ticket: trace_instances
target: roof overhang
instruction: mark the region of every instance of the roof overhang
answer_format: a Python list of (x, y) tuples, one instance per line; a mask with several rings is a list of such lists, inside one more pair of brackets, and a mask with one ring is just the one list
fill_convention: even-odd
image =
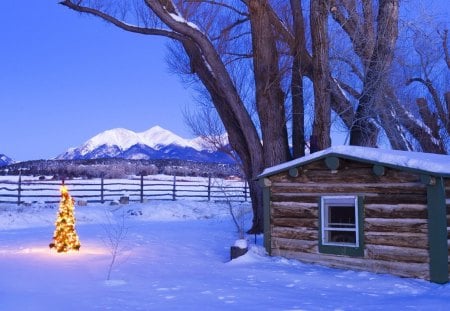
[(439, 177), (450, 178), (450, 155), (446, 155), (418, 152), (392, 150), (355, 146), (335, 146), (312, 154), (265, 169), (258, 177), (259, 179), (271, 176), (288, 170), (292, 168), (297, 168), (309, 164), (309, 163), (330, 157), (334, 157), (393, 168), (399, 170), (413, 172), (419, 174), (436, 176)]

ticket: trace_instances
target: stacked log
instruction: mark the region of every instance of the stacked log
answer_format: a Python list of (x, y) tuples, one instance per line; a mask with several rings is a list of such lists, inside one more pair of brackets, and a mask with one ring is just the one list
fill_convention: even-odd
[[(298, 175), (292, 178), (287, 171), (271, 176), (271, 248), (272, 254), (301, 260), (305, 262), (316, 263), (334, 267), (365, 270), (374, 272), (395, 274), (402, 276), (429, 279), (427, 193), (426, 186), (420, 182), (420, 178), (417, 174), (386, 168), (383, 176), (376, 176), (372, 171), (373, 165), (347, 160), (341, 160), (338, 170), (330, 170), (323, 161), (316, 161), (299, 168)], [(352, 195), (364, 198), (364, 257), (353, 257), (319, 253), (318, 243), (319, 233), (319, 204), (321, 196)], [(447, 212), (449, 216), (450, 202)]]

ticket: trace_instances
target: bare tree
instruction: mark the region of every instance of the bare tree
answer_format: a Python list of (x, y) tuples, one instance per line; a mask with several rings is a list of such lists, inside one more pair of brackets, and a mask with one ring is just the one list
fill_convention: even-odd
[[(386, 135), (393, 148), (408, 149), (415, 147), (408, 141), (409, 137), (419, 137), (419, 133), (433, 133), (429, 126), (423, 126), (417, 119), (422, 115), (413, 113), (398, 96), (397, 86), (392, 84), (391, 75), (398, 34), (399, 0), (310, 0), (309, 11), (303, 1), (238, 0), (220, 1), (198, 0), (147, 0), (125, 1), (64, 0), (60, 3), (76, 11), (96, 16), (124, 30), (145, 35), (164, 36), (175, 42), (171, 47), (179, 56), (177, 60), (184, 80), (208, 95), (211, 107), (219, 117), (227, 134), (231, 148), (239, 158), (249, 183), (254, 215), (251, 232), (261, 232), (263, 228), (262, 192), (254, 178), (265, 168), (292, 159), (288, 139), (292, 137), (293, 157), (302, 156), (306, 150), (305, 133), (310, 130), (305, 123), (304, 79), (310, 79), (314, 89), (313, 135), (318, 150), (330, 146), (330, 115), (332, 109), (349, 131), (351, 144), (376, 146), (381, 133)], [(339, 30), (351, 47), (346, 55), (330, 55), (334, 42), (330, 38), (335, 29)], [(338, 63), (354, 74), (354, 78), (345, 80), (337, 76), (334, 65)], [(447, 34), (443, 33), (445, 57), (448, 62)], [(433, 134), (427, 134), (424, 139), (428, 140), (423, 146), (433, 142)], [(330, 14), (335, 23), (331, 31), (329, 20)], [(448, 93), (445, 98), (448, 107), (449, 97)], [(423, 119), (432, 116), (423, 114)]]
[[(275, 159), (278, 153), (264, 155), (262, 145), (257, 131), (247, 110), (223, 61), (220, 57), (215, 46), (208, 36), (196, 25), (187, 21), (187, 15), (192, 14), (195, 10), (191, 11), (180, 2), (178, 7), (171, 1), (145, 0), (144, 3), (147, 8), (146, 14), (150, 14), (153, 19), (147, 21), (143, 15), (134, 16), (130, 22), (141, 22), (143, 26), (131, 24), (121, 7), (112, 1), (107, 4), (98, 5), (97, 1), (73, 1), (67, 0), (60, 3), (77, 11), (97, 16), (125, 30), (143, 34), (164, 36), (178, 41), (182, 46), (189, 60), (191, 71), (198, 78), (209, 93), (228, 134), (230, 143), (241, 159), (246, 175), (249, 180), (249, 185), (254, 211), (254, 219), (251, 231), (261, 232), (263, 227), (262, 198), (262, 192), (254, 178), (262, 171), (265, 162), (275, 164), (286, 160), (286, 158)], [(239, 13), (239, 7), (217, 4), (239, 15), (249, 15)], [(183, 7), (187, 10), (185, 16), (181, 14)], [(270, 103), (270, 105), (279, 105), (279, 103)], [(267, 137), (267, 139), (278, 139), (274, 138)], [(270, 145), (268, 141), (264, 143)]]
[(415, 105), (411, 105), (416, 109), (418, 116), (424, 123), (420, 130), (416, 131), (414, 135), (421, 149), (428, 152), (441, 153), (447, 153), (448, 142), (450, 135), (450, 107), (449, 103), (450, 91), (448, 88), (448, 83), (450, 75), (450, 69), (448, 61), (448, 53), (447, 30), (440, 31), (432, 28), (428, 31), (421, 29), (415, 29), (413, 43), (414, 48), (413, 54), (416, 60), (416, 65), (410, 64), (415, 69), (413, 73), (409, 73), (405, 83), (407, 87), (411, 86), (412, 94)]
[(107, 276), (106, 280), (109, 281), (111, 277), (112, 270), (118, 263), (119, 258), (124, 252), (126, 247), (124, 243), (127, 236), (128, 230), (125, 223), (125, 213), (126, 212), (122, 211), (119, 222), (117, 222), (110, 218), (113, 216), (109, 211), (105, 211), (107, 222), (108, 223), (103, 226), (106, 236), (103, 241), (105, 245), (109, 251), (111, 256), (111, 260), (108, 266)]
[(194, 134), (202, 140), (201, 143), (208, 149), (219, 151), (228, 155), (236, 163), (241, 166), (242, 171), (244, 171), (238, 156), (231, 147), (228, 140), (228, 137), (221, 121), (214, 108), (207, 105), (201, 105), (200, 108), (193, 111), (186, 109), (183, 113), (184, 118), (186, 123)]
[[(446, 153), (445, 141), (441, 141), (442, 130), (437, 130), (436, 119), (433, 115), (435, 110), (445, 105), (440, 105), (436, 95), (430, 96), (429, 103), (425, 105), (423, 99), (417, 100), (409, 100), (400, 94), (405, 93), (404, 80), (394, 77), (405, 68), (411, 65), (404, 61), (400, 65), (397, 44), (399, 19), (398, 14), (399, 5), (398, 1), (349, 0), (332, 0), (330, 10), (333, 18), (351, 42), (353, 50), (343, 53), (339, 49), (332, 58), (334, 65), (345, 66), (350, 70), (343, 74), (334, 77), (338, 85), (351, 100), (356, 109), (350, 129), (351, 144), (377, 146), (381, 134), (389, 142), (392, 148), (403, 150), (420, 150), (429, 152)], [(410, 59), (414, 53), (419, 54), (417, 47), (420, 47), (429, 53), (435, 53), (435, 47), (442, 45), (433, 43), (429, 40), (418, 45), (407, 42), (402, 38), (403, 49), (406, 49), (404, 59)], [(429, 86), (436, 82), (436, 77), (427, 80), (422, 77), (423, 73), (429, 72), (435, 64), (427, 63), (429, 68), (421, 70), (422, 74), (414, 79), (407, 77), (407, 84), (418, 82), (428, 86), (429, 94), (437, 94)], [(442, 42), (446, 32), (441, 32)], [(416, 53), (410, 47), (415, 45)], [(416, 32), (424, 31), (416, 27)], [(411, 25), (410, 20), (403, 24)], [(339, 36), (337, 40), (346, 40)], [(445, 96), (440, 95), (441, 102)], [(427, 113), (425, 107), (431, 108)], [(353, 75), (349, 80), (350, 71)], [(333, 67), (334, 73), (337, 67)], [(373, 9), (377, 7), (378, 11)]]
[(378, 0), (378, 14), (373, 13), (374, 1), (370, 0), (361, 0), (359, 10), (356, 1), (346, 0), (331, 0), (331, 12), (334, 19), (348, 35), (352, 43), (355, 54), (359, 57), (363, 68), (363, 86), (358, 101), (358, 106), (355, 112), (355, 117), (351, 129), (350, 144), (357, 145), (376, 146), (379, 129), (375, 119), (384, 110), (383, 95), (387, 79), (394, 55), (396, 41), (398, 36), (398, 22), (399, 0)]

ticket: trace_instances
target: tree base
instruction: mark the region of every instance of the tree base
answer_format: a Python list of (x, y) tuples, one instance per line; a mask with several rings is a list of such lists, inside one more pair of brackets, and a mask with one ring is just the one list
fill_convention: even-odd
[(232, 260), (241, 256), (247, 253), (248, 249), (249, 248), (243, 248), (245, 249), (235, 246), (231, 246), (230, 249), (230, 259)]

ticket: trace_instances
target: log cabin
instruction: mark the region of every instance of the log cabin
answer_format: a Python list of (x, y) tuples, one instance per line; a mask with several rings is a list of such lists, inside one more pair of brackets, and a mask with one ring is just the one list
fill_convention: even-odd
[(443, 284), (449, 282), (450, 259), (450, 156), (426, 153), (386, 150), (365, 147), (347, 146), (336, 146), (264, 170), (257, 178), (263, 187), (264, 203), (264, 245), (269, 254), (332, 267), (359, 270), (425, 279), (437, 283)]

